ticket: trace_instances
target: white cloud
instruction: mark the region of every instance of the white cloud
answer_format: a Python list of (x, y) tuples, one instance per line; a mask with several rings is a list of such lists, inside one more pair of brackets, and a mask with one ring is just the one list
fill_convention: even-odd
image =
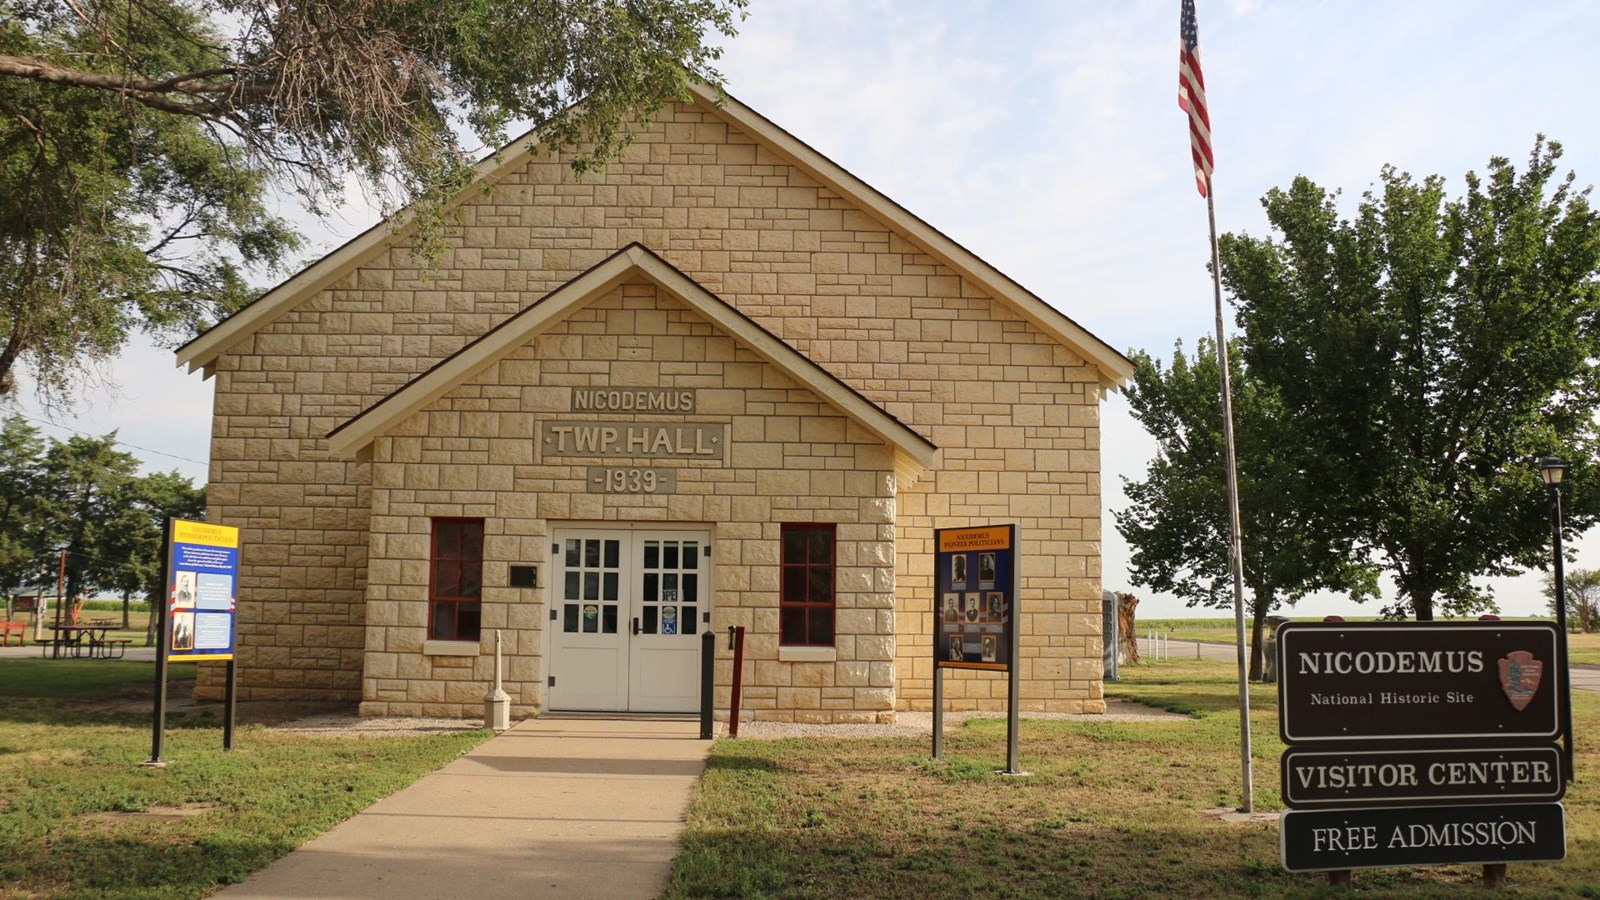
[[(818, 1), (757, 3), (721, 63), (733, 94), (1011, 275), (1112, 345), (1169, 353), (1172, 343), (1213, 331), (1205, 208), (1190, 178), (1184, 119), (1176, 107), (1177, 4), (1165, 0), (1112, 4), (931, 0)], [(1416, 173), (1457, 176), (1497, 153), (1522, 160), (1537, 130), (1563, 140), (1583, 184), (1600, 179), (1600, 122), (1582, 99), (1600, 73), (1588, 36), (1593, 11), (1584, 4), (1530, 4), (1511, 16), (1490, 0), (1425, 5), (1201, 1), (1199, 17), (1218, 158), (1217, 213), (1222, 230), (1267, 231), (1257, 198), (1301, 173), (1357, 197), (1387, 161)], [(136, 349), (117, 363), (124, 399), (97, 399), (83, 420), (94, 433), (120, 426), (126, 439), (201, 459), (206, 455), (210, 385), (174, 370), (168, 354)], [(1152, 445), (1114, 398), (1105, 411), (1103, 486), (1108, 507), (1120, 502), (1119, 474), (1141, 474)], [(359, 205), (331, 227), (308, 224), (319, 250), (329, 250), (370, 223), (372, 211)], [(1105, 584), (1124, 587), (1127, 552), (1107, 517), (1104, 530)], [(1540, 607), (1533, 578), (1504, 580), (1507, 610), (1532, 613)], [(1600, 543), (1578, 542), (1579, 565), (1596, 566)], [(1344, 611), (1332, 600), (1306, 600), (1302, 612)], [(1182, 608), (1166, 599), (1148, 597), (1140, 612)]]

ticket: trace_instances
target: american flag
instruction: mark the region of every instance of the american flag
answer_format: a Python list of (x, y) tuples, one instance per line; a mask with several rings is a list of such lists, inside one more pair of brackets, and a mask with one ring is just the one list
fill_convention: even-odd
[(1180, 27), (1181, 51), (1178, 101), (1180, 108), (1188, 113), (1192, 151), (1197, 187), (1202, 197), (1207, 196), (1214, 163), (1211, 141), (1211, 131), (1198, 45), (1198, 34), (1194, 0), (1182, 0)]

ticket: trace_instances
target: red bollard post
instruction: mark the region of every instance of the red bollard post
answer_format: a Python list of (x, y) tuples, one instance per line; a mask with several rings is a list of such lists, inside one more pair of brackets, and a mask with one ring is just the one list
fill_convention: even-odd
[(740, 700), (742, 681), (742, 665), (744, 648), (745, 626), (730, 627), (730, 639), (733, 651), (733, 675), (731, 691), (730, 720), (730, 737), (738, 738), (740, 712)]

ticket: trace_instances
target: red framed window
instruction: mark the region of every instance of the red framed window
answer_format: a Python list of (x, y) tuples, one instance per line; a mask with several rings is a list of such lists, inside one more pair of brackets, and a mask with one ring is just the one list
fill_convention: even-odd
[(480, 633), (484, 524), (482, 519), (435, 518), (433, 524), (429, 594), (430, 606), (428, 638), (438, 640), (478, 640)]
[(783, 524), (781, 528), (780, 642), (784, 645), (805, 646), (833, 646), (835, 642), (835, 526), (831, 524)]

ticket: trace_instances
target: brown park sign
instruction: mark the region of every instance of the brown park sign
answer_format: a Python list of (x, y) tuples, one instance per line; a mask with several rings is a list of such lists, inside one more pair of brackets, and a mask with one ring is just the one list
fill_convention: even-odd
[(1565, 790), (1560, 750), (1551, 744), (1537, 747), (1485, 747), (1345, 749), (1287, 749), (1281, 759), (1283, 804), (1294, 809), (1403, 805), (1559, 801)]
[(1397, 807), (1381, 809), (1338, 809), (1284, 812), (1280, 820), (1280, 855), (1287, 871), (1330, 871), (1378, 867), (1459, 864), (1496, 864), (1533, 861), (1558, 861), (1566, 857), (1563, 807), (1558, 803)]
[(1560, 694), (1557, 667), (1558, 634), (1554, 622), (1489, 622), (1437, 623), (1287, 623), (1276, 632), (1281, 737), (1286, 744), (1358, 742), (1417, 742), (1464, 738), (1528, 742), (1550, 740), (1560, 735)]

